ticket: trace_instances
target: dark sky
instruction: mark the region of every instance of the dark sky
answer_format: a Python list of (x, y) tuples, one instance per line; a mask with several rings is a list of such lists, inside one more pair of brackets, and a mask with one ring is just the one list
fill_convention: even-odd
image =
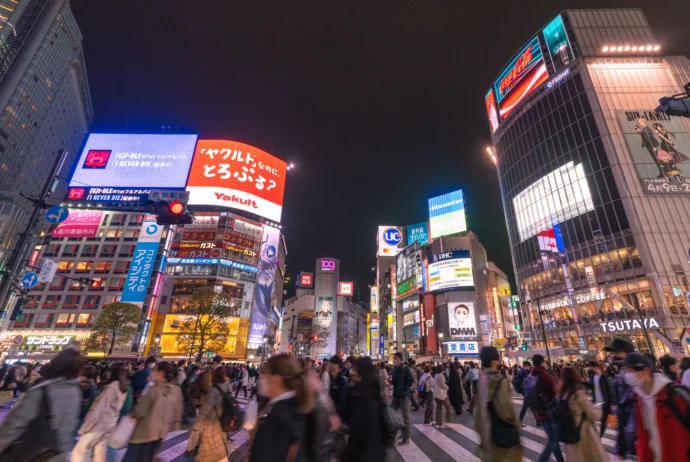
[(206, 137), (223, 136), (257, 146), (298, 166), (288, 176), (282, 222), (288, 249), (288, 274), (313, 270), (316, 258), (326, 255), (341, 259), (342, 270), (366, 298), (372, 279), (377, 225), (417, 223), (427, 218), (427, 198), (459, 188), (464, 189), (469, 226), (479, 237), (491, 259), (512, 277), (513, 269), (495, 169), (483, 151), (490, 139), (483, 98), (499, 70), (529, 37), (564, 8), (642, 7), (665, 53), (690, 55), (690, 7), (687, 0), (585, 0), (560, 1), (392, 0), (358, 1), (123, 0), (113, 1), (71, 0), (83, 36), (86, 61), (95, 113), (94, 131), (122, 132), (129, 121), (129, 132), (160, 132), (161, 124)]

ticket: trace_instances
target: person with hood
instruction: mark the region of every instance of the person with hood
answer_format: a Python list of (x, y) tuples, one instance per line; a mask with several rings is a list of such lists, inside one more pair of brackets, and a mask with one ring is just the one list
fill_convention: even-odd
[[(625, 459), (626, 455), (633, 453), (635, 444), (635, 434), (633, 414), (634, 406), (634, 393), (632, 387), (626, 382), (622, 373), (618, 373), (613, 382), (613, 392), (615, 395), (615, 406), (612, 405), (612, 409), (615, 413), (617, 420), (616, 454), (622, 459)], [(635, 349), (631, 342), (621, 338), (615, 338), (610, 345), (607, 345), (604, 349), (608, 354), (608, 358), (611, 363), (611, 367), (617, 369), (622, 369), (626, 355), (635, 351)]]
[(654, 363), (647, 356), (634, 352), (627, 355), (624, 362), (624, 380), (633, 388), (635, 395), (634, 414), (637, 437), (636, 452), (639, 462), (687, 462), (690, 458), (690, 429), (686, 427), (690, 408), (690, 391), (674, 383), (664, 374), (654, 373)]
[(461, 378), (457, 368), (460, 366), (455, 363), (449, 363), (449, 367), (448, 392), (448, 396), (451, 407), (455, 410), (455, 414), (459, 416), (463, 414), (462, 406), (464, 405), (462, 394)]
[(573, 444), (565, 444), (565, 456), (567, 461), (601, 462), (607, 462), (611, 459), (603, 446), (600, 439), (599, 432), (596, 427), (596, 423), (603, 416), (600, 407), (595, 407), (587, 396), (583, 385), (580, 371), (572, 367), (562, 367), (561, 372), (561, 387), (559, 392), (558, 399), (567, 401), (569, 410), (574, 422), (579, 427), (580, 441)]
[(144, 395), (140, 397), (132, 413), (131, 417), (136, 420), (136, 426), (124, 457), (123, 462), (152, 462), (161, 443), (166, 434), (180, 429), (182, 410), (182, 396), (180, 388), (175, 383), (174, 369), (172, 364), (166, 361), (158, 362), (151, 374), (153, 384)]
[(425, 407), (424, 420), (424, 425), (430, 425), (432, 422), (432, 417), (434, 397), (434, 378), (431, 373), (432, 371), (431, 366), (427, 365), (424, 368), (424, 372), (420, 379), (420, 384), (424, 385), (425, 400), (424, 403)]
[(71, 458), (72, 462), (88, 462), (90, 454), (92, 462), (106, 462), (106, 450), (108, 437), (117, 425), (121, 410), (127, 398), (128, 391), (127, 372), (123, 364), (118, 363), (111, 366), (108, 380), (89, 410), (79, 431), (80, 438), (72, 452)]
[(518, 439), (517, 444), (508, 448), (500, 447), (494, 443), (492, 436), (492, 426), (498, 418), (504, 425), (514, 427), (514, 431), (518, 432), (519, 426), (516, 413), (511, 400), (510, 391), (508, 380), (499, 373), (500, 357), (497, 349), (493, 347), (483, 347), (480, 353), (482, 371), (473, 401), (474, 401), (473, 416), (474, 427), (480, 437), (480, 441), (476, 455), (484, 462), (520, 462), (522, 458), (522, 449)]
[[(54, 358), (45, 372), (45, 380), (28, 390), (10, 411), (0, 425), (0, 456), (10, 460), (23, 461), (32, 460), (38, 451), (45, 449), (53, 449), (57, 454), (44, 461), (47, 462), (64, 462), (74, 443), (74, 437), (81, 409), (82, 393), (76, 380), (82, 368), (83, 361), (78, 352), (72, 349), (65, 349)], [(49, 442), (38, 440), (35, 432), (45, 428), (46, 419), (50, 418), (53, 429), (51, 433), (54, 437), (54, 446), (48, 448), (42, 447)], [(48, 409), (43, 408), (43, 403), (47, 403)]]

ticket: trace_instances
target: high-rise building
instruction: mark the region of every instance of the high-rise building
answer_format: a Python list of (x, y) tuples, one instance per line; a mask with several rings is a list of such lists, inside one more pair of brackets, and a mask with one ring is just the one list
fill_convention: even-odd
[[(93, 113), (82, 47), (82, 36), (67, 0), (0, 0), (0, 107), (4, 108), (0, 116), (0, 269), (5, 269), (11, 252), (17, 242), (17, 234), (26, 224), (30, 210), (30, 203), (20, 196), (19, 192), (32, 196), (38, 195), (46, 180), (60, 150), (69, 152), (61, 176), (67, 176), (92, 121)], [(65, 188), (63, 181), (52, 196), (59, 200), (64, 197)]]
[(553, 357), (572, 357), (599, 354), (614, 337), (627, 337), (644, 353), (688, 355), (687, 344), (680, 341), (688, 324), (690, 223), (690, 121), (654, 111), (661, 97), (679, 93), (690, 80), (690, 61), (684, 56), (665, 56), (641, 9), (612, 10), (566, 10), (537, 31), (500, 72), (485, 96), (517, 283), (525, 319), (524, 332), (532, 353), (544, 351), (547, 343)]

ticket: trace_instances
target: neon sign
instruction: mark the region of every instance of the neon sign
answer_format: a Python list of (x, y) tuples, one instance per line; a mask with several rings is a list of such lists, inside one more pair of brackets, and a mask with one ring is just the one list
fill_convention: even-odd
[(331, 260), (321, 260), (321, 270), (326, 271), (334, 271), (336, 266), (335, 261)]

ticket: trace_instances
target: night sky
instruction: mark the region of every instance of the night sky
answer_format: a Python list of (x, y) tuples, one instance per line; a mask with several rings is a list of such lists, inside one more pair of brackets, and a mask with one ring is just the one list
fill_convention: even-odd
[(354, 1), (126, 0), (112, 1), (72, 0), (73, 9), (84, 36), (85, 57), (95, 114), (93, 132), (123, 132), (127, 123), (129, 133), (160, 133), (162, 124), (182, 133), (196, 132), (203, 138), (224, 137), (252, 144), (297, 165), (288, 175), (282, 221), (288, 249), (288, 276), (302, 270), (313, 271), (316, 257), (329, 256), (341, 259), (341, 279), (354, 280), (365, 301), (373, 278), (377, 225), (405, 225), (427, 220), (427, 198), (460, 188), (464, 190), (469, 228), (478, 235), (490, 258), (513, 279), (513, 270), (496, 172), (484, 149), (491, 142), (483, 98), (496, 75), (523, 43), (564, 8), (642, 7), (665, 53), (690, 56), (690, 9), (687, 0), (493, 1), (449, 0), (394, 0)]

